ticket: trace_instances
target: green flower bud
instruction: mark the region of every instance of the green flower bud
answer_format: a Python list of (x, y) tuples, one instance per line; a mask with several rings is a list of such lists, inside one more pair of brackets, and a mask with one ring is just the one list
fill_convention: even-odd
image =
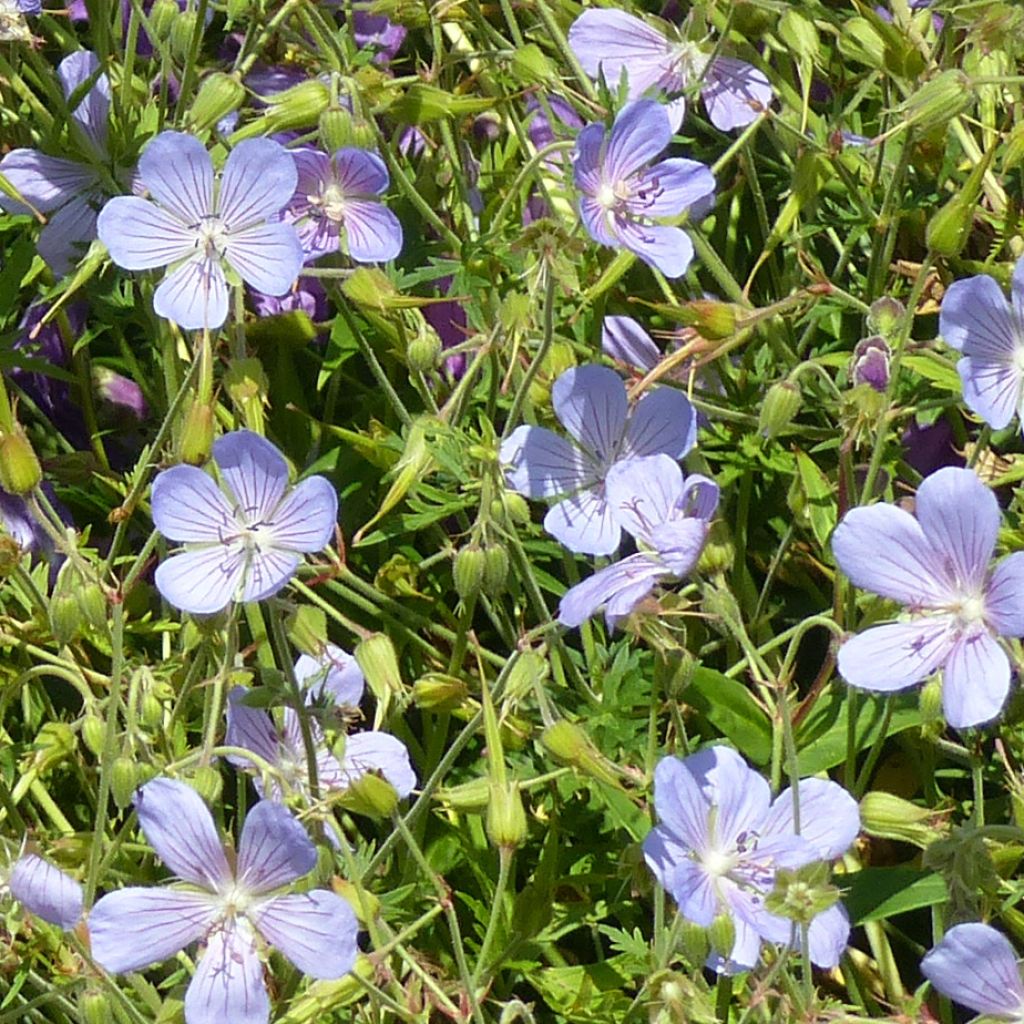
[(943, 717), (942, 700), (942, 690), (941, 683), (937, 677), (933, 677), (926, 682), (919, 692), (918, 698), (922, 719), (922, 725), (925, 726), (940, 723)]
[(479, 594), (483, 585), (486, 557), (484, 551), (474, 543), (457, 551), (453, 565), (453, 579), (456, 591), (462, 600), (466, 600)]
[(485, 778), (477, 778), (465, 783), (439, 789), (436, 794), (435, 799), (445, 806), (458, 813), (479, 813), (487, 807), (490, 799), (490, 782)]
[(80, 605), (74, 594), (56, 590), (49, 601), (49, 620), (51, 632), (58, 645), (62, 646), (70, 642), (80, 631), (83, 625), (83, 616)]
[(75, 596), (79, 603), (81, 609), (84, 622), (96, 629), (105, 629), (107, 621), (107, 601), (105, 593), (102, 587), (94, 581), (89, 581), (82, 584), (75, 592)]
[(131, 805), (139, 780), (135, 760), (125, 755), (116, 757), (110, 768), (110, 791), (116, 805), (119, 809), (123, 810)]
[(758, 429), (765, 438), (770, 439), (775, 437), (790, 425), (799, 411), (801, 403), (801, 395), (798, 386), (788, 380), (783, 380), (772, 384), (766, 395), (760, 411)]
[(406, 351), (406, 361), (410, 370), (420, 373), (428, 372), (436, 367), (442, 352), (442, 342), (436, 330), (424, 321), (421, 328), (409, 342)]
[(933, 813), (893, 794), (882, 791), (871, 791), (863, 797), (860, 804), (860, 814), (864, 831), (870, 835), (909, 843), (924, 849), (943, 835), (943, 831), (933, 824)]
[(252, 0), (227, 0), (226, 5), (226, 11), (229, 23), (234, 23), (245, 20), (249, 14), (252, 7)]
[(729, 914), (724, 913), (715, 917), (711, 924), (707, 929), (707, 935), (712, 949), (725, 959), (730, 956), (735, 944), (735, 923)]
[(511, 491), (505, 491), (501, 496), (493, 499), (490, 508), (491, 517), (499, 523), (506, 526), (525, 525), (530, 521), (530, 512), (528, 503), (522, 495)]
[(347, 810), (373, 818), (389, 818), (398, 806), (399, 798), (393, 786), (383, 778), (371, 772), (363, 775), (340, 796), (337, 802)]
[(320, 656), (323, 652), (327, 636), (327, 627), (326, 616), (323, 610), (307, 604), (303, 604), (290, 614), (286, 623), (286, 631), (289, 639), (300, 652), (316, 657)]
[(209, 457), (212, 449), (214, 430), (214, 411), (210, 404), (193, 400), (184, 417), (178, 447), (178, 456), (181, 461), (194, 465), (203, 464)]
[(710, 946), (707, 929), (693, 922), (684, 919), (679, 928), (680, 946), (686, 961), (689, 965), (703, 966), (707, 959)]
[(78, 996), (79, 1018), (82, 1024), (110, 1024), (110, 1021), (116, 1019), (111, 1008), (108, 998), (105, 993), (96, 989), (87, 989)]
[(328, 87), (317, 79), (311, 79), (269, 97), (270, 106), (263, 119), (270, 130), (274, 132), (317, 126), (321, 115), (330, 106), (330, 93)]
[(509, 570), (509, 556), (504, 546), (492, 543), (487, 545), (484, 550), (484, 568), (482, 580), (482, 588), (484, 593), (494, 598), (504, 592)]
[(182, 12), (176, 0), (155, 0), (150, 10), (149, 16), (150, 32), (157, 41), (166, 41), (170, 36), (172, 26), (182, 16)]
[(154, 694), (147, 692), (142, 695), (140, 703), (140, 720), (147, 729), (156, 729), (163, 724), (163, 705)]
[(522, 844), (527, 835), (527, 825), (525, 812), (518, 786), (515, 782), (507, 782), (503, 785), (492, 781), (489, 787), (489, 798), (486, 817), (486, 831), (492, 842), (499, 847), (512, 849)]
[(961, 70), (948, 69), (916, 88), (902, 107), (908, 122), (924, 131), (947, 124), (970, 106), (973, 99), (972, 82)]
[(558, 760), (575, 768), (584, 774), (596, 779), (615, 786), (619, 785), (616, 773), (592, 743), (580, 726), (565, 719), (560, 719), (546, 728), (541, 736), (541, 745)]
[(696, 573), (708, 576), (713, 576), (728, 571), (732, 567), (735, 560), (735, 546), (728, 526), (724, 520), (717, 520), (712, 523), (708, 533), (708, 537), (697, 564)]
[(455, 677), (439, 673), (427, 673), (414, 683), (412, 689), (412, 700), (419, 707), (430, 710), (446, 712), (462, 706), (468, 697), (468, 687), (464, 681)]
[(867, 319), (869, 330), (880, 335), (887, 340), (892, 340), (906, 316), (906, 308), (903, 303), (892, 297), (885, 296), (872, 303)]
[(98, 757), (102, 754), (105, 736), (105, 724), (99, 716), (89, 713), (83, 718), (81, 728), (81, 736), (84, 744), (91, 753)]
[(222, 72), (213, 72), (202, 81), (187, 115), (188, 120), (193, 131), (203, 131), (216, 125), (223, 117), (239, 108), (245, 98), (245, 90), (238, 77)]
[(19, 425), (15, 424), (13, 429), (0, 437), (0, 486), (9, 493), (20, 496), (28, 493), (38, 485), (42, 478), (41, 467), (29, 440)]
[(926, 227), (926, 245), (937, 254), (948, 258), (958, 255), (965, 246), (973, 223), (976, 203), (968, 200), (958, 193), (933, 214)]
[(353, 116), (348, 110), (338, 107), (332, 107), (321, 113), (319, 121), (319, 133), (322, 146), (329, 153), (334, 153), (341, 148), (353, 145)]
[(207, 804), (214, 804), (220, 799), (223, 789), (223, 777), (219, 769), (212, 765), (198, 765), (195, 770), (189, 782)]
[(818, 914), (832, 906), (839, 898), (838, 890), (828, 883), (829, 865), (818, 862), (793, 871), (781, 870), (777, 872), (773, 892), (766, 898), (765, 907), (771, 912), (802, 924), (808, 924)]
[(402, 695), (404, 689), (395, 649), (389, 637), (381, 633), (376, 633), (362, 640), (355, 649), (354, 656), (378, 705), (378, 721), (385, 719), (393, 698)]
[(180, 11), (175, 3), (174, 18), (170, 21), (167, 33), (167, 38), (174, 56), (180, 59), (187, 59), (190, 54), (193, 36), (199, 24), (197, 12), (193, 10)]

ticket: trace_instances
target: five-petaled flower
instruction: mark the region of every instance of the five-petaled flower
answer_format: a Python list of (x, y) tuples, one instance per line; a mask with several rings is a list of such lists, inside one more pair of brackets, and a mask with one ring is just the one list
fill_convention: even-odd
[(555, 382), (551, 393), (555, 414), (574, 439), (574, 445), (546, 428), (522, 425), (501, 444), (500, 459), (507, 466), (506, 481), (509, 488), (533, 499), (566, 496), (548, 511), (543, 526), (572, 552), (605, 555), (615, 551), (621, 539), (621, 527), (612, 514), (604, 491), (609, 469), (617, 462), (633, 457), (663, 453), (681, 459), (693, 446), (696, 436), (696, 420), (692, 406), (682, 393), (670, 388), (658, 388), (645, 395), (631, 411), (622, 379), (610, 368), (589, 365), (566, 370)]
[(681, 37), (671, 25), (658, 21), (658, 27), (623, 11), (608, 9), (592, 9), (583, 12), (569, 29), (569, 43), (586, 72), (596, 78), (603, 75), (610, 88), (615, 89), (623, 72), (627, 75), (629, 99), (661, 93), (671, 98), (668, 109), (673, 131), (678, 129), (684, 113), (684, 101), (680, 95), (696, 82), (701, 82), (701, 93), (710, 121), (723, 132), (751, 124), (772, 102), (774, 94), (767, 78), (760, 70), (741, 60), (719, 56), (713, 58), (698, 45)]
[(711, 171), (701, 163), (677, 157), (650, 164), (671, 141), (672, 131), (667, 113), (659, 103), (639, 99), (622, 108), (608, 133), (602, 123), (589, 124), (578, 134), (574, 156), (574, 179), (580, 193), (579, 212), (589, 234), (601, 244), (628, 250), (670, 278), (684, 275), (693, 257), (693, 245), (682, 228), (654, 223), (653, 219), (679, 216), (713, 193), (715, 185)]
[(167, 131), (153, 138), (139, 159), (138, 177), (153, 199), (130, 196), (114, 197), (101, 210), (96, 228), (114, 263), (131, 271), (173, 266), (154, 293), (154, 311), (188, 329), (217, 328), (227, 319), (229, 294), (225, 266), (258, 291), (282, 296), (294, 283), (305, 257), (293, 225), (275, 220), (294, 194), (298, 175), (291, 155), (271, 139), (250, 139), (238, 144), (228, 157), (218, 184), (215, 180), (211, 157), (198, 139), (185, 133)]
[(336, 525), (338, 505), (336, 489), (322, 476), (312, 476), (289, 489), (287, 465), (282, 455), (271, 443), (251, 431), (243, 430), (224, 435), (213, 444), (213, 458), (225, 487), (223, 491), (208, 473), (189, 465), (177, 465), (158, 474), (152, 488), (152, 510), (155, 527), (168, 539), (185, 543), (185, 550), (161, 562), (154, 577), (159, 591), (169, 603), (182, 610), (198, 614), (216, 613), (232, 601), (259, 601), (279, 591), (293, 575), (304, 553), (318, 552), (330, 541)]
[(316, 867), (317, 851), (300, 824), (279, 804), (263, 800), (250, 811), (243, 826), (236, 860), (227, 856), (208, 808), (193, 788), (176, 780), (157, 778), (137, 791), (135, 803), (139, 823), (152, 848), (188, 888), (124, 888), (101, 897), (89, 915), (91, 950), (96, 962), (112, 973), (135, 971), (168, 958), (192, 942), (204, 941), (206, 945), (184, 999), (186, 1024), (266, 1024), (271, 1013), (257, 941), (259, 937), (280, 950), (298, 969), (315, 978), (339, 978), (350, 971), (356, 959), (358, 926), (354, 912), (342, 897), (323, 889), (283, 895), (277, 892)]
[(661, 454), (618, 462), (608, 470), (605, 493), (612, 519), (637, 540), (640, 551), (604, 568), (569, 590), (561, 600), (558, 616), (560, 623), (570, 627), (578, 626), (605, 604), (606, 620), (610, 628), (636, 608), (660, 581), (683, 578), (694, 568), (705, 543), (711, 519), (718, 505), (719, 489), (712, 481), (695, 473), (684, 480), (680, 466), (667, 455)]
[(938, 991), (949, 998), (993, 1020), (1007, 1021), (1011, 1024), (1024, 1024), (1024, 984), (1015, 951), (1007, 938), (993, 927), (980, 923), (964, 923), (951, 928), (942, 939), (922, 960), (921, 971)]
[[(643, 843), (645, 859), (661, 885), (673, 897), (683, 918), (707, 928), (722, 913), (733, 919), (735, 942), (728, 956), (713, 952), (707, 965), (726, 974), (750, 969), (757, 963), (762, 941), (789, 944), (794, 936), (794, 923), (765, 909), (765, 899), (772, 891), (778, 869), (792, 870), (817, 861), (831, 861), (845, 853), (861, 828), (857, 803), (837, 783), (813, 778), (800, 780), (798, 787), (800, 829), (796, 829), (793, 791), (787, 788), (772, 801), (767, 781), (730, 748), (715, 745), (683, 759), (666, 756), (655, 769), (654, 802), (660, 822)], [(844, 908), (837, 903), (815, 916), (809, 926), (810, 958), (823, 968), (837, 965), (847, 942), (850, 924)]]
[(402, 228), (397, 218), (379, 199), (389, 185), (388, 171), (380, 157), (373, 153), (353, 147), (338, 149), (332, 157), (313, 149), (298, 149), (292, 154), (299, 174), (295, 193), (285, 213), (286, 218), (294, 223), (307, 258), (314, 259), (343, 247), (350, 257), (357, 262), (376, 262), (390, 260), (400, 253), (403, 240)]
[(964, 400), (968, 407), (995, 429), (1001, 429), (1009, 424), (1016, 412), (1024, 427), (1024, 283), (1024, 257), (1015, 266), (1009, 303), (995, 279), (987, 275), (980, 275), (954, 282), (945, 293), (940, 310), (939, 331), (947, 344), (963, 354), (957, 365), (962, 382)]
[(990, 569), (1001, 518), (996, 498), (971, 470), (947, 466), (924, 479), (917, 492), (915, 516), (893, 505), (881, 504), (849, 510), (833, 534), (832, 547), (838, 565), (855, 585), (907, 606), (910, 619), (871, 628), (845, 642), (838, 651), (838, 671), (849, 684), (869, 690), (892, 692), (920, 682), (941, 668), (943, 672), (942, 699), (946, 722), (959, 729), (989, 721), (999, 713), (1008, 693), (1011, 671), (1009, 659), (996, 637), (1024, 635), (1024, 552), (1012, 554)]

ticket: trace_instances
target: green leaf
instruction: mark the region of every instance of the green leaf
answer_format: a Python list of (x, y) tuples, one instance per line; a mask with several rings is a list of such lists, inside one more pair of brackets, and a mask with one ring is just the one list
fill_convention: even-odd
[(867, 868), (838, 879), (843, 882), (849, 882), (850, 887), (843, 899), (854, 925), (887, 918), (916, 909), (946, 902), (948, 898), (947, 886), (941, 874), (902, 867)]
[(770, 761), (772, 746), (772, 727), (767, 716), (743, 684), (709, 668), (699, 667), (694, 670), (692, 680), (684, 692), (683, 699), (735, 745), (739, 751), (756, 764), (763, 765)]
[(802, 512), (821, 548), (826, 548), (828, 539), (837, 522), (837, 512), (835, 500), (835, 488), (814, 461), (804, 453), (799, 451), (795, 453), (799, 478), (807, 501)]
[(960, 378), (954, 366), (948, 361), (933, 353), (906, 355), (903, 360), (903, 365), (929, 380), (941, 390), (960, 395), (962, 386)]

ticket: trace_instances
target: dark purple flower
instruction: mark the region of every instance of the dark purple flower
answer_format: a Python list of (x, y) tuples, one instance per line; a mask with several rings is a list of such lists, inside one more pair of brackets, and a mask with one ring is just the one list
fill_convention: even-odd
[[(450, 349), (465, 342), (469, 334), (466, 312), (462, 303), (457, 301), (445, 301), (427, 304), (423, 308), (424, 319), (436, 330), (444, 349)], [(466, 352), (445, 358), (445, 369), (454, 378), (459, 379), (465, 371), (467, 360)], [(451, 288), (451, 278), (445, 278), (437, 282), (438, 286), (447, 291)]]
[(303, 312), (315, 323), (326, 321), (330, 315), (330, 307), (326, 291), (318, 278), (300, 276), (294, 286), (282, 296), (267, 295), (254, 289), (249, 290), (255, 312), (261, 317), (270, 317), (297, 311)]

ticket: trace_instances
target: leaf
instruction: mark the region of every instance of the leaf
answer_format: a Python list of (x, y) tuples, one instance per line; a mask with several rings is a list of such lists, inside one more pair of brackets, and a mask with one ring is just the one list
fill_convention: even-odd
[(959, 395), (962, 389), (961, 380), (954, 366), (949, 362), (935, 353), (906, 355), (903, 360), (903, 365), (929, 380), (941, 390)]
[(892, 917), (905, 912), (946, 902), (949, 892), (941, 874), (902, 867), (864, 868), (840, 879), (850, 883), (849, 891), (844, 897), (844, 902), (854, 925)]
[(737, 747), (739, 751), (756, 764), (763, 765), (770, 761), (772, 746), (772, 728), (768, 718), (743, 684), (709, 668), (697, 667), (683, 695), (684, 702), (696, 710)]
[(835, 488), (814, 461), (805, 453), (798, 451), (795, 453), (799, 478), (805, 495), (806, 501), (803, 512), (818, 543), (824, 549), (837, 521), (837, 510), (835, 500)]

